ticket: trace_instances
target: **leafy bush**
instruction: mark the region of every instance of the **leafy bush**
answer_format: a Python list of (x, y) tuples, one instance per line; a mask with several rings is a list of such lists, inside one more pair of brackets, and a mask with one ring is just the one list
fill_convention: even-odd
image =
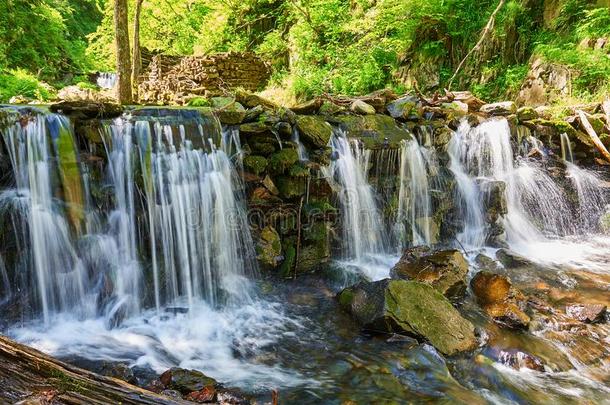
[(16, 69), (3, 72), (0, 71), (0, 102), (8, 102), (11, 97), (20, 95), (37, 100), (43, 101), (51, 99), (55, 96), (55, 90), (47, 84), (40, 81), (34, 76), (22, 69)]

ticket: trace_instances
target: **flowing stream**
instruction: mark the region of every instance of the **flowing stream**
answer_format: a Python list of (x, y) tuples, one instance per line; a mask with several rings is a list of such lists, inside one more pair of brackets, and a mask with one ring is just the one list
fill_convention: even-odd
[[(72, 362), (125, 362), (145, 381), (173, 366), (198, 369), (226, 384), (242, 388), (263, 401), (269, 399), (270, 389), (278, 388), (287, 403), (395, 402), (405, 400), (486, 403), (557, 403), (602, 402), (609, 396), (608, 327), (584, 325), (596, 335), (565, 336), (545, 324), (530, 332), (503, 332), (488, 323), (470, 299), (463, 304), (474, 324), (489, 331), (488, 345), (480, 351), (490, 358), (516, 350), (529, 351), (544, 359), (548, 367), (545, 373), (460, 356), (444, 359), (430, 346), (394, 336), (373, 337), (361, 333), (337, 307), (334, 294), (344, 286), (346, 271), (376, 280), (386, 278), (398, 258), (395, 250), (418, 245), (448, 246), (465, 250), (473, 272), (480, 266), (474, 257), (483, 252), (493, 257), (498, 247), (509, 248), (534, 263), (525, 271), (506, 270), (519, 288), (544, 285), (559, 304), (567, 300), (560, 291), (578, 292), (584, 301), (607, 293), (610, 283), (610, 238), (602, 233), (600, 218), (607, 211), (608, 191), (602, 175), (576, 165), (568, 138), (561, 137), (562, 160), (551, 156), (543, 145), (530, 136), (513, 137), (506, 119), (491, 119), (473, 128), (463, 120), (444, 150), (434, 147), (432, 131), (423, 127), (421, 137), (402, 140), (399, 147), (378, 156), (393, 156), (380, 172), (390, 177), (391, 213), (383, 207), (381, 195), (370, 183), (371, 150), (336, 127), (330, 140), (331, 162), (320, 170), (334, 192), (341, 215), (341, 253), (317, 275), (302, 274), (295, 283), (261, 277), (256, 260), (255, 244), (249, 231), (244, 181), (239, 174), (244, 153), (237, 127), (226, 127), (193, 111), (144, 109), (99, 123), (105, 159), (101, 164), (82, 162), (71, 123), (65, 116), (38, 111), (23, 111), (19, 119), (0, 130), (3, 146), (11, 166), (11, 186), (0, 190), (0, 207), (6, 247), (0, 256), (0, 305), (17, 302), (21, 310), (1, 322), (7, 335)], [(453, 201), (459, 226), (454, 239), (441, 240), (439, 228), (448, 218), (433, 217), (444, 198)], [(298, 147), (299, 161), (308, 161), (307, 153), (295, 130), (292, 140)], [(438, 180), (443, 169), (451, 175), (452, 190)]]

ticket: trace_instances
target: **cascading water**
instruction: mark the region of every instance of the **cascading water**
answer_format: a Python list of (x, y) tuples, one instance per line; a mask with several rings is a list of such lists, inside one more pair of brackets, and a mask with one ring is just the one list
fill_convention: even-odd
[(303, 144), (300, 140), (299, 130), (295, 125), (293, 129), (292, 141), (296, 144), (297, 148), (298, 157), (301, 162), (308, 161), (309, 157), (306, 150), (304, 145)]
[(431, 227), (431, 213), (430, 178), (428, 168), (436, 166), (432, 151), (420, 145), (417, 140), (401, 141), (400, 172), (400, 184), (395, 229), (402, 248), (407, 245), (407, 240), (412, 245), (428, 245), (432, 244)]
[(115, 86), (117, 81), (117, 77), (116, 73), (112, 72), (103, 72), (98, 74), (96, 82), (99, 87), (103, 89), (111, 89)]

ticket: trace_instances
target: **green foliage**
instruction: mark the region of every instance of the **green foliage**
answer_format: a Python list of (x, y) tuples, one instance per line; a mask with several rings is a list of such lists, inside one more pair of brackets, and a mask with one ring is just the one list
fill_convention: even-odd
[(44, 101), (51, 99), (55, 96), (55, 90), (47, 84), (40, 81), (33, 75), (22, 69), (13, 69), (15, 70), (0, 71), (0, 102), (7, 103), (12, 96), (19, 95), (36, 100)]

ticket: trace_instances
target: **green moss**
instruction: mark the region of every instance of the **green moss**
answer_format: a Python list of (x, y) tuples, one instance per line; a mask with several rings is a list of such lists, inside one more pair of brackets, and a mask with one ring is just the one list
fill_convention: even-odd
[(278, 176), (275, 182), (278, 189), (280, 193), (280, 197), (287, 199), (292, 199), (304, 195), (306, 191), (306, 182), (304, 178), (298, 178), (287, 176)]
[(269, 168), (273, 173), (280, 174), (285, 172), (298, 161), (298, 152), (294, 149), (284, 149), (277, 152), (270, 156), (269, 161)]
[(245, 167), (254, 173), (258, 175), (264, 172), (267, 167), (268, 163), (267, 159), (261, 156), (251, 155), (246, 157), (245, 156), (243, 163)]
[(188, 106), (197, 107), (210, 107), (210, 103), (209, 100), (203, 97), (193, 97), (195, 98), (190, 99), (187, 104)]
[(289, 171), (289, 175), (295, 177), (307, 177), (310, 175), (310, 171), (309, 168), (308, 168), (303, 165), (299, 163), (297, 163), (291, 167)]

